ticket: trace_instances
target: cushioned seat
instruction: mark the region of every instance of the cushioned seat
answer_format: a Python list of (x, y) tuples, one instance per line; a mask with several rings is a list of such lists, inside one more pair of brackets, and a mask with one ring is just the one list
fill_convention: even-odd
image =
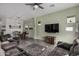
[(25, 51), (24, 51), (17, 47), (17, 43), (15, 42), (7, 42), (5, 43), (4, 43), (1, 45), (3, 50), (5, 51), (5, 55), (8, 56), (21, 56), (19, 55), (23, 56), (21, 55), (26, 55)]
[(10, 42), (12, 43), (8, 43), (2, 44), (1, 48), (2, 46), (2, 49), (7, 50), (8, 50), (12, 48), (17, 46), (17, 43), (15, 42)]

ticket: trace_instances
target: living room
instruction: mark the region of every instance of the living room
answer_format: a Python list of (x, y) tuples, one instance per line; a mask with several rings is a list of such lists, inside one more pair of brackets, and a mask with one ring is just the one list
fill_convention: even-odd
[[(66, 55), (75, 56), (79, 55), (79, 50), (75, 50), (73, 54), (72, 50), (74, 49), (78, 49), (79, 47), (79, 39), (78, 41), (79, 37), (78, 38), (79, 34), (79, 4), (77, 3), (0, 3), (0, 50), (1, 54), (0, 55), (7, 56), (64, 56)], [(74, 42), (75, 42), (76, 46), (72, 49), (73, 45), (74, 47)], [(38, 7), (35, 7), (36, 6)], [(58, 52), (59, 51), (61, 52)]]

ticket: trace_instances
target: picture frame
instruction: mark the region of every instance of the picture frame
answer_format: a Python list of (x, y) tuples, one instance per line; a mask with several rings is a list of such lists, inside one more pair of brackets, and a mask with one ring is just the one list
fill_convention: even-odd
[(75, 23), (76, 21), (76, 17), (74, 16), (67, 16), (67, 23)]
[(11, 24), (10, 26), (9, 24), (9, 28), (12, 28)]
[(21, 28), (21, 25), (19, 25), (19, 28)]

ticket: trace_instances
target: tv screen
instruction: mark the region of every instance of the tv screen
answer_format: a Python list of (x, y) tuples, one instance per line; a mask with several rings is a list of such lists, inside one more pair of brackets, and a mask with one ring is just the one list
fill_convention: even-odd
[(46, 24), (45, 27), (45, 32), (54, 33), (59, 32), (59, 24)]

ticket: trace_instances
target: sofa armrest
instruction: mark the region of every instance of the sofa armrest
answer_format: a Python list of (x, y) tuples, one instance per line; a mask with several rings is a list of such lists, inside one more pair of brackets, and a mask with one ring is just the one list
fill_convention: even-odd
[(1, 46), (4, 51), (5, 49), (5, 51), (17, 46), (17, 43), (15, 42), (9, 42), (11, 43), (2, 44)]

